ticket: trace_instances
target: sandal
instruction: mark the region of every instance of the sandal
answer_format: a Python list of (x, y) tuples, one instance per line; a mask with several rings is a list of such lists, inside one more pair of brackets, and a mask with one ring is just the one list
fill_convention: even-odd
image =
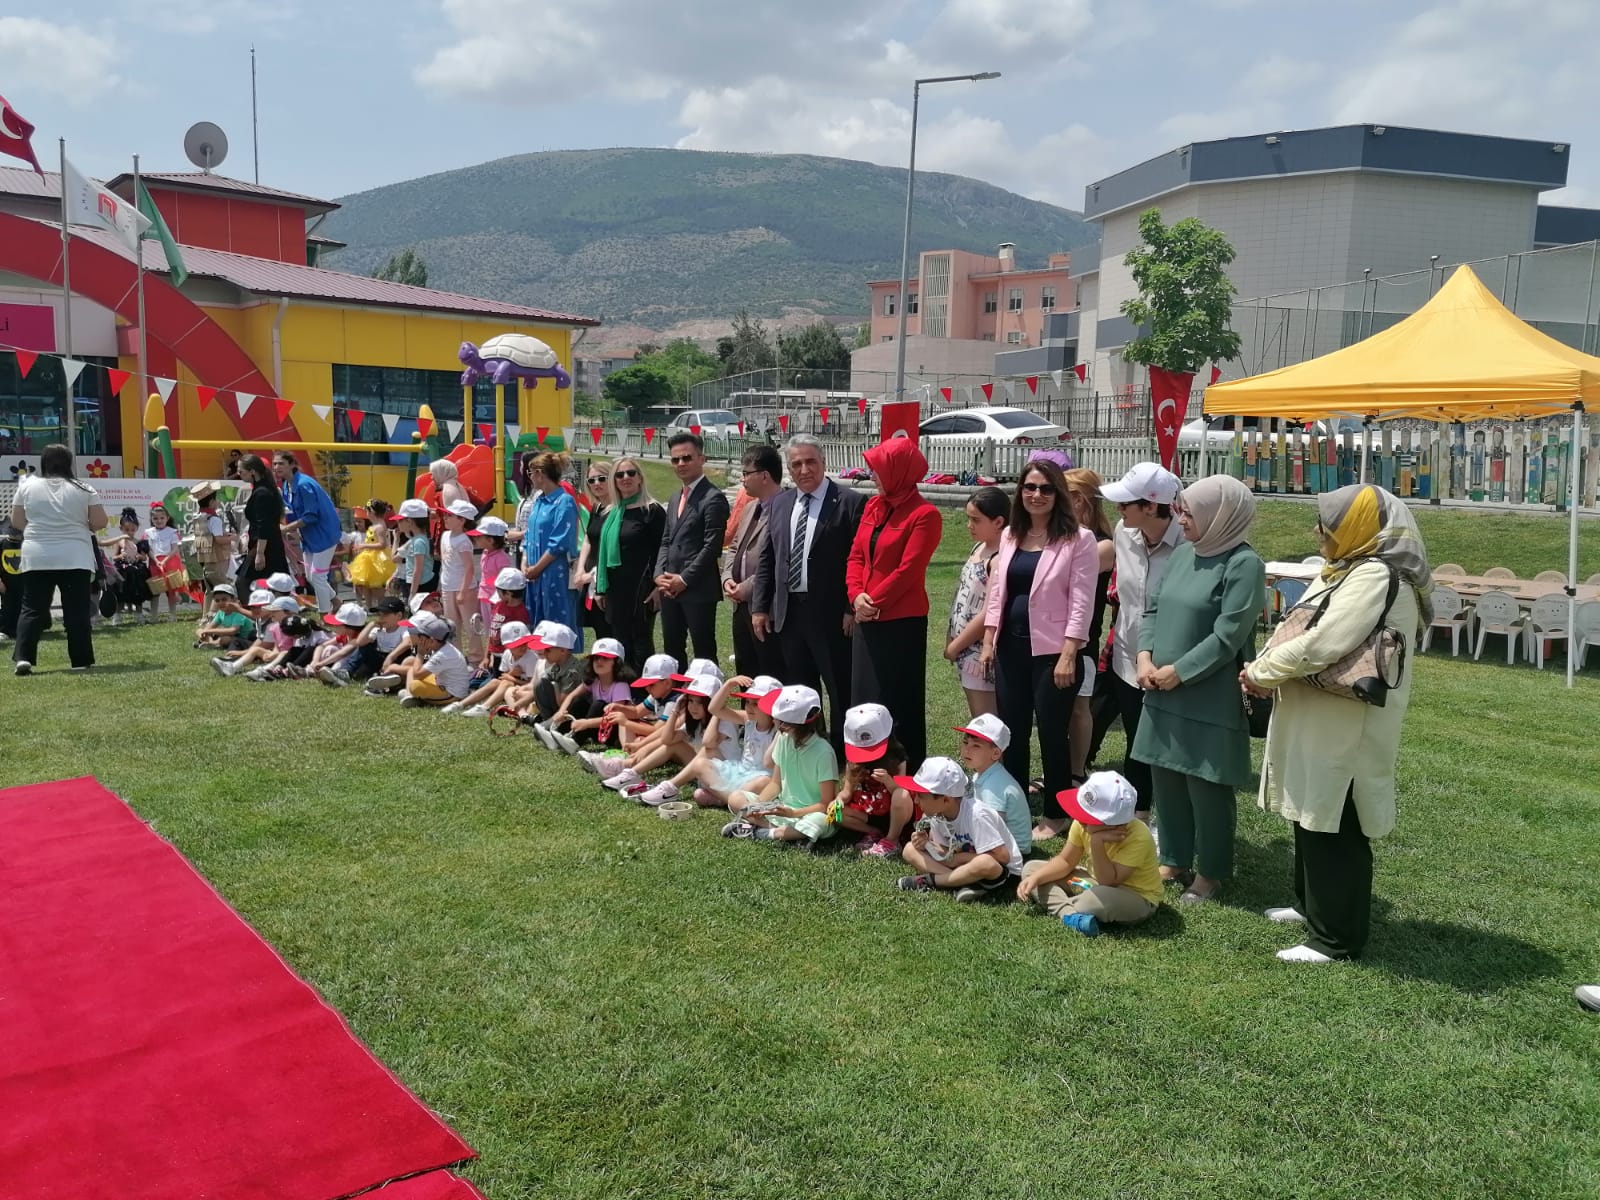
[(1062, 829), (1054, 829), (1047, 823), (1042, 821), (1031, 830), (1031, 839), (1036, 842), (1065, 836), (1067, 826), (1070, 826), (1070, 821)]

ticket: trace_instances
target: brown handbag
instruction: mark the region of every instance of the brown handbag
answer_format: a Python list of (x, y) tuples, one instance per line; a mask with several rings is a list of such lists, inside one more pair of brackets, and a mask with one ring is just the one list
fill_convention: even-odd
[[(1302, 677), (1303, 682), (1331, 694), (1361, 701), (1377, 707), (1385, 707), (1388, 692), (1399, 685), (1404, 671), (1406, 644), (1404, 635), (1388, 624), (1389, 615), (1398, 593), (1399, 577), (1397, 572), (1385, 562), (1390, 574), (1385, 605), (1376, 627), (1360, 644), (1333, 664), (1314, 674)], [(1316, 627), (1324, 615), (1334, 592), (1343, 584), (1343, 579), (1321, 594), (1314, 602), (1304, 602), (1288, 609), (1266, 644), (1268, 649), (1281, 645)]]

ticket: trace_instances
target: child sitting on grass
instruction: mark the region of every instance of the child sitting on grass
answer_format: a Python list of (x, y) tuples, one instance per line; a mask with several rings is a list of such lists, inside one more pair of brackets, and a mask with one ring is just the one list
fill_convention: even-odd
[(316, 646), (306, 667), (309, 675), (320, 678), (322, 670), (342, 660), (351, 652), (368, 622), (368, 613), (360, 603), (346, 602), (333, 613), (326, 616), (323, 621), (331, 636)]
[(712, 700), (720, 693), (721, 683), (716, 677), (708, 674), (693, 678), (675, 691), (682, 697), (668, 721), (662, 738), (647, 750), (628, 756), (623, 770), (603, 781), (602, 786), (632, 797), (640, 803), (657, 805), (675, 797), (677, 790), (674, 786), (670, 795), (662, 794), (663, 789), (648, 789), (644, 777), (646, 772), (671, 762), (686, 766), (702, 754), (717, 755), (728, 745), (737, 754), (737, 728), (732, 721), (717, 721), (711, 714)]
[(586, 658), (583, 683), (563, 701), (556, 714), (546, 723), (558, 748), (568, 754), (578, 755), (580, 742), (597, 741), (601, 729), (612, 724), (605, 714), (609, 704), (631, 702), (631, 672), (625, 661), (625, 651), (621, 642), (613, 638), (599, 638)]
[(308, 677), (309, 673), (306, 667), (316, 650), (329, 636), (314, 619), (298, 612), (286, 616), (278, 626), (279, 632), (290, 640), (289, 646), (279, 650), (265, 663), (244, 673), (244, 679), (255, 682), (275, 681)]
[(406, 642), (407, 631), (399, 626), (407, 611), (404, 601), (397, 597), (382, 597), (368, 611), (369, 621), (352, 641), (331, 653), (316, 673), (321, 681), (333, 687), (343, 687), (381, 672), (389, 655), (399, 649)]
[(498, 630), (506, 648), (502, 651), (495, 676), (464, 698), (447, 705), (441, 710), (444, 714), (471, 717), (485, 717), (504, 704), (513, 690), (527, 685), (539, 659), (539, 651), (534, 648), (536, 641), (526, 625), (520, 622), (506, 622)]
[(1163, 900), (1155, 843), (1147, 826), (1135, 817), (1137, 791), (1117, 772), (1096, 772), (1077, 788), (1059, 793), (1058, 800), (1074, 820), (1062, 850), (1048, 861), (1027, 863), (1017, 895), (1038, 905), (1084, 936), (1097, 936), (1101, 924), (1134, 924), (1149, 919)]
[[(693, 799), (702, 807), (725, 807), (732, 792), (739, 789), (757, 791), (764, 786), (771, 773), (770, 750), (777, 732), (772, 717), (755, 703), (783, 686), (772, 676), (733, 676), (719, 687), (710, 704), (710, 719), (722, 726), (736, 728), (737, 735), (725, 735), (714, 748), (703, 743), (699, 752), (675, 777), (656, 785), (638, 798), (643, 803), (654, 807), (677, 798), (682, 788), (699, 781)], [(731, 707), (733, 697), (746, 702), (746, 708)]]
[(887, 858), (900, 854), (905, 827), (912, 819), (914, 806), (909, 794), (895, 785), (895, 775), (906, 770), (905, 751), (893, 737), (893, 719), (885, 705), (870, 703), (853, 707), (845, 713), (844, 734), (846, 765), (842, 787), (831, 811), (839, 828), (859, 836), (855, 848), (865, 856)]
[(195, 648), (215, 648), (244, 651), (254, 639), (255, 619), (248, 609), (238, 603), (235, 588), (230, 583), (216, 584), (209, 593), (209, 615), (196, 632)]
[(769, 693), (758, 703), (774, 720), (777, 732), (771, 752), (772, 770), (767, 782), (756, 794), (744, 788), (729, 796), (729, 811), (736, 816), (720, 830), (724, 837), (806, 843), (813, 848), (834, 829), (826, 813), (838, 793), (838, 765), (832, 746), (817, 730), (822, 701), (815, 690), (805, 685), (790, 685)]
[[(672, 695), (678, 664), (673, 655), (657, 654), (646, 658), (643, 674), (631, 684), (635, 691), (643, 690), (644, 694), (637, 702), (618, 701), (606, 705), (604, 716), (614, 723), (623, 750), (630, 752), (646, 739), (661, 732), (664, 722), (671, 714), (675, 702)], [(606, 779), (626, 768), (622, 759), (591, 751), (578, 753), (579, 762), (585, 769)]]
[(955, 731), (962, 734), (960, 756), (962, 764), (972, 773), (968, 793), (980, 803), (1000, 812), (1023, 857), (1031, 851), (1033, 843), (1032, 817), (1026, 794), (1021, 786), (1002, 765), (1003, 754), (1010, 742), (1010, 728), (995, 714), (981, 714)]
[(283, 629), (284, 620), (300, 611), (298, 602), (292, 597), (279, 595), (272, 598), (262, 606), (264, 625), (258, 638), (244, 653), (234, 658), (214, 657), (209, 662), (218, 675), (230, 677), (279, 660), (293, 648), (295, 638)]
[(896, 782), (918, 800), (925, 816), (903, 850), (903, 858), (919, 873), (899, 878), (897, 888), (905, 891), (952, 890), (957, 903), (971, 903), (986, 898), (1001, 898), (1013, 890), (1020, 870), (1021, 853), (999, 813), (966, 797), (968, 781), (959, 764), (945, 757), (927, 758), (913, 776), (898, 776)]
[(558, 749), (547, 725), (558, 712), (565, 713), (565, 705), (585, 683), (585, 664), (575, 654), (579, 638), (575, 629), (554, 621), (543, 624), (533, 644), (543, 664), (538, 680), (534, 683), (533, 700), (540, 719), (532, 726), (540, 741), (549, 749)]
[(465, 657), (454, 643), (452, 627), (447, 619), (423, 610), (403, 623), (409, 628), (414, 654), (391, 673), (375, 676), (369, 682), (368, 691), (389, 695), (403, 689), (402, 707), (439, 707), (465, 697), (469, 690), (471, 670)]

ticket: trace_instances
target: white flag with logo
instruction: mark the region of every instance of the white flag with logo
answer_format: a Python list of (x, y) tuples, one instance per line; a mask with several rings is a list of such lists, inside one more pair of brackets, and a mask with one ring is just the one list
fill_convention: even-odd
[(63, 160), (65, 168), (65, 212), (68, 223), (99, 228), (117, 235), (130, 251), (137, 251), (139, 237), (151, 227), (151, 222), (133, 205), (80, 174), (69, 160)]

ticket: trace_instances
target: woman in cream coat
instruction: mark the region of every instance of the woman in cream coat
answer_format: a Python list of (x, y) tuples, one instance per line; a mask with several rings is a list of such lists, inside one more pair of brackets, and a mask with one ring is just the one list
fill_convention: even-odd
[[(1296, 905), (1266, 910), (1270, 920), (1306, 925), (1304, 943), (1278, 953), (1283, 961), (1319, 963), (1359, 956), (1369, 937), (1373, 862), (1370, 840), (1388, 835), (1396, 821), (1395, 767), (1413, 680), (1412, 660), (1419, 630), (1431, 620), (1431, 574), (1417, 527), (1407, 507), (1383, 488), (1357, 484), (1319, 497), (1318, 531), (1327, 564), (1300, 603), (1314, 604), (1331, 589), (1327, 610), (1315, 628), (1262, 653), (1240, 673), (1241, 684), (1254, 695), (1277, 690), (1261, 779), (1261, 803), (1283, 814), (1294, 826)], [(1406, 654), (1400, 681), (1382, 708), (1322, 691), (1303, 681), (1360, 646), (1383, 620), (1391, 577), (1399, 583), (1386, 623), (1405, 637)]]

